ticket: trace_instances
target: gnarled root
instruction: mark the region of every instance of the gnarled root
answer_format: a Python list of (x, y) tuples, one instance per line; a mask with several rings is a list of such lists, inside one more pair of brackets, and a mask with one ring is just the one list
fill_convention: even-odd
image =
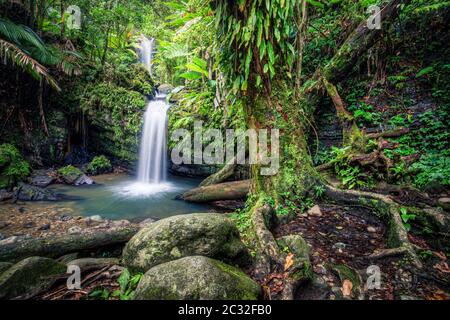
[(230, 162), (225, 165), (222, 169), (210, 176), (205, 179), (200, 183), (199, 187), (204, 187), (221, 183), (225, 181), (233, 175), (235, 171), (236, 167), (236, 158), (233, 158)]
[[(309, 279), (308, 273), (309, 267), (309, 258), (306, 260), (301, 254), (297, 254), (296, 250), (288, 244), (290, 251), (296, 253), (289, 256), (280, 250), (279, 246), (270, 229), (276, 225), (277, 221), (274, 210), (268, 204), (264, 204), (260, 199), (253, 208), (252, 217), (252, 221), (258, 243), (260, 259), (256, 268), (258, 276), (266, 279), (266, 283), (271, 281), (274, 278), (283, 282), (283, 289), (276, 298), (283, 300), (293, 300), (296, 291), (300, 284)], [(268, 291), (267, 295), (271, 300), (270, 291), (270, 287), (266, 286)], [(288, 262), (289, 258), (292, 261)], [(307, 247), (305, 243), (304, 247)]]
[(201, 203), (217, 201), (224, 200), (234, 200), (245, 199), (250, 190), (251, 180), (244, 180), (211, 185), (193, 189), (186, 192), (177, 198), (183, 200), (191, 202)]

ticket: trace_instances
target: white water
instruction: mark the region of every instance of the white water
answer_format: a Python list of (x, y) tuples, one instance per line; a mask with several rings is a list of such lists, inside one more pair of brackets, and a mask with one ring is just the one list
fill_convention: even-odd
[[(165, 95), (157, 95), (154, 99), (148, 102), (146, 111), (144, 117), (144, 123), (140, 148), (138, 170), (138, 183), (132, 186), (129, 192), (138, 195), (149, 194), (153, 194), (159, 190), (163, 191), (168, 188), (168, 183), (163, 184), (167, 178), (167, 141), (166, 137), (167, 125), (167, 111), (169, 107), (165, 100)], [(152, 64), (154, 45), (154, 40), (144, 38), (141, 44), (141, 60), (146, 66), (151, 74)]]

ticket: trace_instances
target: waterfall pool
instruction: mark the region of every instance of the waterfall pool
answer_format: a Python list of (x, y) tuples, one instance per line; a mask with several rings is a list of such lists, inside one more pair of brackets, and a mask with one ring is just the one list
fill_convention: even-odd
[(175, 215), (199, 212), (207, 212), (213, 209), (207, 205), (189, 203), (181, 200), (174, 200), (177, 195), (187, 190), (198, 186), (200, 180), (171, 176), (164, 182), (157, 184), (149, 184), (137, 182), (135, 178), (127, 175), (117, 175), (111, 174), (98, 176), (94, 178), (96, 184), (89, 186), (83, 186), (53, 185), (48, 188), (58, 194), (63, 199), (55, 203), (55, 206), (70, 208), (70, 211), (77, 215), (88, 216), (99, 215), (103, 218), (112, 220), (125, 219), (132, 221), (139, 221), (148, 218), (154, 218), (159, 219)]

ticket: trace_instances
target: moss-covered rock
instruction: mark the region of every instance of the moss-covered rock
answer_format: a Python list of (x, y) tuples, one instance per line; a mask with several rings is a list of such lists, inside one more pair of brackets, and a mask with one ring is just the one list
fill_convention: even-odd
[(58, 196), (50, 190), (42, 188), (36, 186), (32, 186), (24, 183), (20, 183), (15, 193), (16, 199), (23, 201), (56, 201)]
[(26, 297), (46, 288), (52, 283), (52, 276), (65, 273), (66, 269), (65, 265), (48, 258), (36, 257), (31, 257), (17, 263), (1, 274), (0, 279), (0, 299), (9, 299), (17, 297)]
[(241, 264), (245, 263), (249, 259), (248, 251), (240, 240), (238, 230), (231, 220), (220, 214), (206, 213), (193, 214), (174, 216), (158, 221), (147, 226), (138, 233), (129, 241), (124, 250), (123, 257), (123, 261), (126, 266), (132, 270), (144, 272), (156, 265), (186, 256), (201, 255), (228, 261), (232, 261)]
[(135, 292), (135, 299), (140, 300), (256, 300), (260, 294), (260, 286), (239, 269), (216, 260), (200, 256), (191, 256), (155, 266), (146, 272), (142, 278)]
[(71, 165), (58, 169), (58, 173), (60, 177), (60, 178), (64, 183), (72, 185), (81, 185), (85, 184), (89, 185), (95, 183), (90, 178), (85, 175), (82, 171), (75, 167)]
[(8, 262), (0, 262), (0, 275), (5, 271), (11, 267), (12, 265), (13, 267), (13, 264)]

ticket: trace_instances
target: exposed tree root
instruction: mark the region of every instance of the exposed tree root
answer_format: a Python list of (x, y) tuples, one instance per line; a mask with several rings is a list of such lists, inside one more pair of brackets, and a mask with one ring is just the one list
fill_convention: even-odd
[(408, 238), (407, 232), (402, 222), (399, 205), (388, 197), (380, 194), (351, 190), (341, 190), (328, 185), (327, 184), (325, 193), (327, 197), (341, 203), (350, 204), (358, 204), (367, 205), (374, 209), (374, 213), (380, 218), (387, 222), (388, 226), (388, 245), (392, 248), (404, 248), (402, 249), (397, 249), (400, 251), (405, 250), (406, 258), (417, 268), (422, 268), (422, 264), (415, 252), (413, 247)]
[[(276, 279), (283, 281), (282, 290), (277, 297), (277, 299), (286, 300), (293, 300), (297, 289), (301, 284), (309, 279), (306, 270), (310, 267), (299, 257), (291, 256), (292, 264), (286, 268), (287, 254), (281, 251), (276, 240), (273, 235), (270, 229), (276, 225), (277, 221), (274, 210), (267, 204), (263, 204), (261, 200), (253, 207), (252, 218), (253, 227), (255, 231), (258, 243), (260, 260), (258, 260), (256, 269), (259, 277), (271, 280), (270, 273), (277, 273)], [(270, 300), (272, 299), (269, 288), (267, 294)]]
[(235, 171), (236, 167), (236, 159), (234, 158), (220, 170), (216, 173), (208, 177), (201, 182), (199, 186), (204, 187), (221, 183), (225, 181), (233, 175)]

